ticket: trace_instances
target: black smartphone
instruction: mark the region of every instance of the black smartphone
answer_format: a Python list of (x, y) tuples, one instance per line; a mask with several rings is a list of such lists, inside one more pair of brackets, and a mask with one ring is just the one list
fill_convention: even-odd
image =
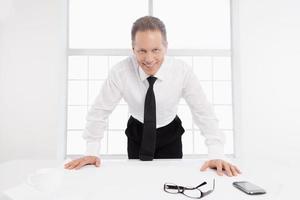
[(233, 182), (233, 186), (246, 193), (250, 195), (264, 194), (267, 192), (264, 189), (252, 183), (245, 181), (236, 181), (238, 182)]

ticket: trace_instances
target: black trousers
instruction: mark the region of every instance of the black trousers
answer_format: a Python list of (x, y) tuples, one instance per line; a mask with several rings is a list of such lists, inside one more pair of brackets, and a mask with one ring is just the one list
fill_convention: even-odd
[[(165, 126), (160, 128), (156, 129), (156, 147), (154, 155), (154, 159), (173, 158), (182, 158), (182, 142), (181, 137), (185, 130), (182, 126), (182, 122), (177, 115), (172, 122)], [(127, 129), (124, 131), (127, 136), (127, 143), (128, 159), (139, 159), (139, 154), (141, 143), (143, 131), (143, 123), (142, 123), (131, 116), (128, 121), (127, 125)]]

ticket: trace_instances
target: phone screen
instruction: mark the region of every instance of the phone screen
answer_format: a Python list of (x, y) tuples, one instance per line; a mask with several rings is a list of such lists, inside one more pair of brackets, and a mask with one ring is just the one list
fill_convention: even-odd
[(266, 191), (260, 187), (256, 185), (249, 182), (243, 181), (239, 181), (241, 182), (234, 182), (233, 185), (239, 189), (249, 194), (262, 194), (266, 193)]

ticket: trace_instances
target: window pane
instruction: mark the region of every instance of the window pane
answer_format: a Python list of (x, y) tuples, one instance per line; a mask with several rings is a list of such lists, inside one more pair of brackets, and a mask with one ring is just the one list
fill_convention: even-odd
[(217, 81), (219, 82), (214, 82), (214, 98), (213, 102), (216, 104), (231, 104), (232, 102), (232, 93), (231, 82), (229, 81)]
[(175, 56), (175, 58), (183, 61), (189, 66), (192, 67), (193, 65), (193, 57), (191, 56)]
[(165, 23), (168, 35), (169, 48), (173, 48), (178, 49), (182, 48), (199, 49), (230, 49), (230, 0), (187, 0), (183, 1), (165, 0), (154, 0), (154, 15), (160, 18)]
[(195, 130), (194, 133), (194, 141), (195, 153), (198, 154), (207, 154), (208, 152), (207, 147), (205, 143), (205, 139), (203, 135), (202, 135), (200, 130)]
[(191, 131), (185, 131), (185, 132), (182, 136), (182, 148), (183, 154), (192, 154), (193, 152), (193, 132)]
[(224, 147), (224, 153), (227, 154), (233, 154), (234, 150), (233, 139), (233, 132), (231, 131), (223, 131), (226, 139)]
[(109, 129), (120, 129), (125, 130), (125, 129), (127, 126), (127, 122), (129, 117), (128, 116), (128, 106), (126, 105), (118, 105), (112, 113), (109, 118)]
[(127, 57), (128, 56), (110, 56), (109, 59), (110, 57), (109, 64), (110, 69), (112, 67)]
[(214, 57), (213, 60), (213, 66), (214, 72), (213, 76), (214, 80), (231, 80), (231, 58), (229, 57)]
[(86, 79), (87, 77), (87, 62), (88, 64), (87, 57), (85, 56), (69, 56), (68, 63), (68, 78), (71, 79)]
[(96, 98), (99, 93), (104, 82), (105, 81), (89, 81), (89, 105), (92, 105), (94, 102)]
[(68, 104), (71, 105), (86, 105), (87, 103), (87, 81), (69, 81), (68, 84), (68, 96), (69, 96), (68, 100)]
[(108, 58), (107, 56), (89, 56), (89, 79), (106, 79), (108, 74), (109, 67)]
[(111, 154), (126, 154), (127, 150), (126, 151), (127, 145), (127, 138), (124, 131), (109, 131), (108, 138), (108, 153)]
[(102, 138), (101, 143), (100, 154), (107, 154), (108, 150), (108, 146), (107, 148), (108, 142), (108, 133), (106, 130), (104, 133), (104, 137)]
[(219, 127), (222, 129), (232, 129), (233, 125), (232, 120), (232, 107), (231, 105), (229, 106), (214, 106), (215, 111), (216, 115), (219, 120)]
[(192, 129), (192, 116), (189, 108), (188, 105), (179, 105), (178, 108), (178, 115), (182, 122), (182, 126), (186, 129)]
[(212, 64), (211, 66), (212, 61), (211, 57), (203, 57), (197, 56), (193, 58), (193, 70), (194, 72), (197, 76), (199, 80), (212, 80)]
[(69, 48), (131, 48), (131, 40), (130, 33), (133, 22), (139, 17), (147, 15), (148, 0), (111, 0), (107, 1), (91, 0), (69, 0)]

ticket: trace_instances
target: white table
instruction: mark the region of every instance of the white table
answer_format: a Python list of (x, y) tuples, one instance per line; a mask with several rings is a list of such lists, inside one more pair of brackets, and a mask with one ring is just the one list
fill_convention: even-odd
[[(165, 182), (171, 182), (179, 185), (188, 186), (195, 186), (204, 181), (208, 182), (206, 189), (212, 188), (212, 181), (215, 177), (216, 183), (215, 191), (203, 199), (235, 200), (242, 199), (268, 199), (272, 200), (281, 199), (299, 199), (300, 194), (297, 192), (299, 177), (296, 164), (291, 162), (289, 163), (278, 161), (274, 162), (261, 159), (246, 161), (232, 160), (232, 162), (238, 165), (241, 169), (243, 174), (237, 177), (218, 176), (212, 169), (205, 172), (200, 172), (200, 167), (205, 160), (186, 159), (172, 160), (156, 160), (149, 162), (144, 162), (136, 160), (116, 160), (104, 159), (99, 169), (93, 166), (87, 166), (79, 170), (64, 170), (62, 166), (62, 162), (47, 160), (13, 160), (0, 164), (0, 199), (10, 199), (2, 193), (26, 182), (28, 175), (42, 168), (56, 167), (63, 172), (63, 180), (56, 199), (72, 200), (77, 199), (99, 199), (104, 196), (104, 199), (138, 199), (161, 200), (190, 199), (180, 194), (168, 194), (163, 191), (163, 186)], [(266, 189), (268, 194), (256, 196), (247, 195), (241, 192), (232, 186), (232, 181), (244, 180), (252, 182)]]

